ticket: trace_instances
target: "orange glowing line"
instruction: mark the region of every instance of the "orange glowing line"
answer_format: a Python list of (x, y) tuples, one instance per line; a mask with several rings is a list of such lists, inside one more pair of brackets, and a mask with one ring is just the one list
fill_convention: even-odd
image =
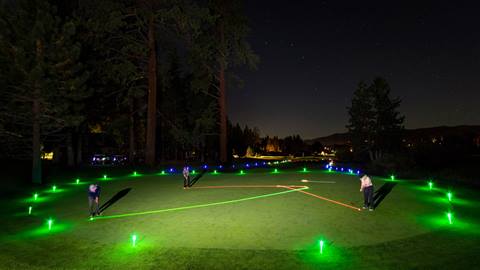
[[(353, 209), (359, 211), (361, 211), (361, 209), (347, 204), (330, 199), (314, 194), (301, 190), (295, 190), (297, 191), (314, 197), (331, 202), (345, 207)], [(293, 189), (288, 186), (283, 186), (284, 188), (291, 189)]]

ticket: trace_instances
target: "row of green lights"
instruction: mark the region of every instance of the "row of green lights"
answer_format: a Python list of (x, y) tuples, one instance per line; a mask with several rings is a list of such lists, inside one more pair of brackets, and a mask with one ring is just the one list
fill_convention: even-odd
[[(450, 225), (453, 224), (453, 213), (450, 211), (446, 213), (447, 218)], [(451, 202), (452, 201), (453, 193), (450, 191), (449, 190), (446, 194), (447, 197), (449, 202)], [(428, 186), (430, 191), (433, 190), (434, 183), (433, 180), (429, 180), (428, 182)]]

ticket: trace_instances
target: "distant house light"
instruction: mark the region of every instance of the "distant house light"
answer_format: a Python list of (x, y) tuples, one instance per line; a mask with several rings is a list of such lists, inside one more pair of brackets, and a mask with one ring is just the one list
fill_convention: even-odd
[(43, 154), (42, 152), (41, 159), (48, 160), (53, 160), (54, 153), (52, 152), (44, 152)]

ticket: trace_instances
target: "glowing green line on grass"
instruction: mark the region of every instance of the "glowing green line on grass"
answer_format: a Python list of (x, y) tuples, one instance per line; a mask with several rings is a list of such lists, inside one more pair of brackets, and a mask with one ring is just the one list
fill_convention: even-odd
[(319, 241), (319, 246), (320, 254), (323, 254), (324, 241), (322, 240)]
[(95, 218), (95, 220), (100, 219), (104, 219), (121, 218), (126, 217), (143, 215), (160, 213), (174, 211), (185, 210), (199, 208), (228, 204), (252, 200), (269, 197), (285, 194), (302, 190), (308, 189), (308, 187), (299, 188), (273, 193), (244, 198), (232, 200), (218, 202), (187, 206), (172, 208), (155, 210), (140, 212), (122, 214), (107, 216), (100, 216)]
[(450, 224), (454, 223), (452, 222), (453, 216), (451, 212), (448, 212), (447, 215), (449, 221), (449, 225)]

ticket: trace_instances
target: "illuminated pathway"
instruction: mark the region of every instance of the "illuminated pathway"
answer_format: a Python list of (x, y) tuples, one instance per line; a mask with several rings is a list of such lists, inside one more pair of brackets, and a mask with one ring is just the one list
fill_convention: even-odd
[(155, 214), (167, 212), (184, 210), (214, 206), (234, 203), (252, 200), (269, 197), (295, 192), (301, 192), (308, 195), (352, 209), (356, 210), (361, 211), (361, 209), (356, 207), (333, 200), (320, 196), (304, 191), (304, 190), (310, 188), (307, 186), (300, 186), (268, 185), (233, 185), (231, 186), (208, 186), (190, 187), (193, 189), (213, 189), (236, 188), (283, 188), (288, 190), (279, 192), (255, 196), (232, 200), (202, 204), (185, 206), (173, 208), (162, 209), (139, 212), (121, 214), (106, 216), (101, 216), (94, 218), (94, 220), (107, 219), (120, 218), (144, 215)]

